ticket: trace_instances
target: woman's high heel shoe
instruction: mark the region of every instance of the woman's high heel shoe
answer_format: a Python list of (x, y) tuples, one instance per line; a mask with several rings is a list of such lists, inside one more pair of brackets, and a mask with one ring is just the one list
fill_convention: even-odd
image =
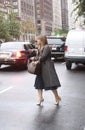
[(38, 105), (40, 106), (41, 104), (44, 100), (45, 99), (42, 99), (38, 101), (37, 104)]
[(55, 105), (59, 105), (59, 104), (61, 100), (61, 98), (59, 96), (56, 100), (56, 101)]

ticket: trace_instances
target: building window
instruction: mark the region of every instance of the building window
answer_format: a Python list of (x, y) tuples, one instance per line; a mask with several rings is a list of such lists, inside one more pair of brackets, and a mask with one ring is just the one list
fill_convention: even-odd
[(40, 14), (38, 14), (37, 17), (38, 19), (41, 18)]
[(37, 10), (37, 14), (40, 14), (40, 10)]
[(18, 11), (18, 9), (14, 9), (14, 13), (17, 13)]
[(37, 20), (37, 24), (41, 24), (41, 20)]
[(15, 6), (19, 4), (17, 2), (13, 2), (14, 7)]

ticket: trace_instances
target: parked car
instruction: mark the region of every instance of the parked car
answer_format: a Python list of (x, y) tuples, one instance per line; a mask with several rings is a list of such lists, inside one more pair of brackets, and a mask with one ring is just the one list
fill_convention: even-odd
[(72, 63), (77, 63), (75, 64), (81, 63), (85, 65), (85, 30), (81, 29), (72, 29), (74, 30), (70, 30), (67, 35), (65, 46), (65, 53), (66, 67), (69, 71), (70, 69), (71, 71)]
[(52, 51), (51, 52), (51, 56), (56, 59), (59, 58), (64, 58), (64, 51), (65, 39), (67, 38), (63, 37), (49, 36), (47, 36), (47, 40), (49, 45), (50, 46)]
[(5, 42), (1, 44), (0, 51), (0, 67), (3, 63), (4, 65), (8, 65), (21, 66), (26, 67), (27, 65), (28, 58), (32, 55), (33, 49), (34, 49), (31, 43), (27, 42)]

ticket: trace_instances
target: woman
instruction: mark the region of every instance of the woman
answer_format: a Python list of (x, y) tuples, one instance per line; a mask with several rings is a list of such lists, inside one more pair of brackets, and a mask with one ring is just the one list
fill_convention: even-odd
[(42, 105), (40, 104), (44, 101), (43, 94), (43, 89), (48, 90), (52, 90), (53, 93), (55, 98), (56, 104), (57, 105), (59, 105), (59, 103), (61, 99), (58, 94), (57, 89), (57, 88), (61, 86), (57, 75), (55, 70), (53, 61), (51, 59), (51, 50), (49, 46), (48, 45), (47, 39), (46, 36), (40, 36), (35, 40), (37, 40), (37, 44), (38, 48), (37, 56), (36, 57), (32, 57), (31, 60), (39, 60), (39, 61), (41, 64), (41, 72), (40, 74), (36, 76), (35, 83), (34, 85), (38, 92), (38, 99), (39, 97), (37, 105)]

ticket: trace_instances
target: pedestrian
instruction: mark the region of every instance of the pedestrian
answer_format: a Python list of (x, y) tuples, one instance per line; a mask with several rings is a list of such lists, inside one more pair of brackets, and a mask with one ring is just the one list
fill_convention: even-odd
[(38, 49), (37, 54), (36, 56), (31, 58), (31, 60), (39, 60), (39, 61), (41, 64), (41, 70), (40, 74), (37, 75), (35, 79), (35, 83), (34, 85), (38, 92), (38, 100), (37, 105), (42, 105), (40, 104), (44, 101), (43, 94), (43, 89), (46, 90), (50, 90), (52, 91), (55, 98), (56, 105), (59, 105), (59, 103), (61, 99), (59, 95), (58, 94), (58, 90), (57, 92), (58, 87), (62, 86), (61, 85), (55, 69), (54, 66), (54, 64), (52, 60), (51, 59), (51, 49), (48, 44), (46, 36), (39, 36), (36, 38), (37, 44), (36, 42)]

